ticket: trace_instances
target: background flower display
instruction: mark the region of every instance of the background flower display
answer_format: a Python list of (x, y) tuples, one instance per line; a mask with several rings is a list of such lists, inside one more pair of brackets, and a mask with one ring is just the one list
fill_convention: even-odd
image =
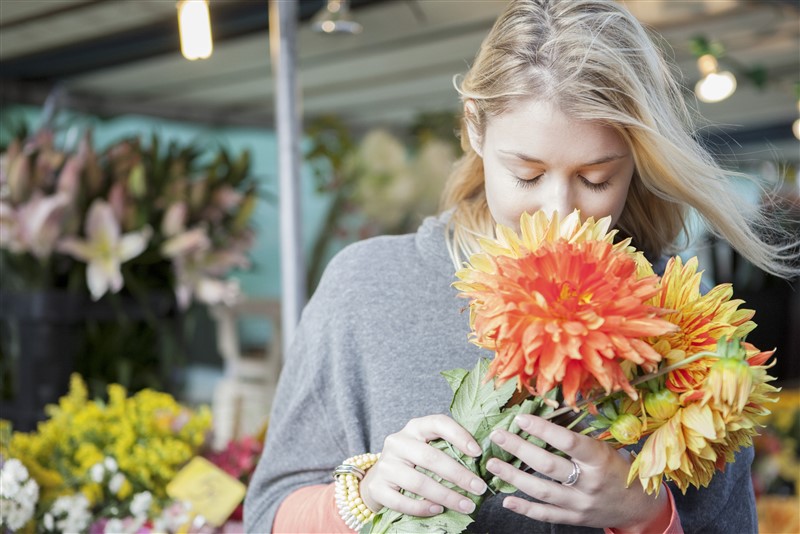
[[(611, 218), (581, 220), (578, 210), (562, 219), (539, 212), (521, 215), (519, 234), (498, 224), (496, 240), (482, 239), (481, 248), (456, 275), (459, 279), (454, 285), (469, 302), (471, 342), (494, 353), (491, 361), (482, 358), (472, 370), (454, 369), (442, 373), (453, 391), (452, 417), (473, 435), (484, 451), (477, 459), (459, 452), (442, 439), (430, 442), (485, 480), (491, 493), (512, 493), (517, 489), (492, 474), (485, 466), (493, 456), (520, 468), (522, 462), (492, 442), (489, 435), (498, 428), (514, 433), (539, 446), (547, 446), (537, 437), (523, 432), (514, 420), (518, 414), (535, 414), (609, 443), (615, 447), (635, 446), (640, 449), (631, 465), (627, 484), (640, 484), (648, 494), (659, 493), (663, 481), (669, 481), (680, 491), (708, 486), (715, 473), (722, 470), (740, 448), (751, 444), (762, 416), (766, 415), (777, 394), (767, 363), (774, 351), (762, 351), (742, 340), (755, 327), (753, 310), (739, 309), (743, 301), (732, 299), (732, 284), (721, 284), (702, 294), (696, 257), (684, 263), (678, 255), (669, 259), (662, 276), (656, 275), (651, 264), (631, 244), (630, 238), (615, 242), (616, 231), (609, 231)], [(383, 533), (435, 529), (445, 532), (461, 532), (473, 521), (471, 516), (450, 510), (431, 518), (417, 518), (384, 509), (363, 527), (363, 532)], [(445, 481), (446, 485), (472, 499), (479, 508), (487, 496), (474, 496)]]
[(165, 148), (154, 134), (146, 146), (139, 137), (122, 140), (97, 155), (87, 131), (74, 154), (60, 151), (54, 146), (54, 133), (45, 129), (28, 138), (17, 137), (5, 148), (0, 161), (0, 256), (9, 276), (4, 276), (3, 289), (61, 288), (89, 291), (93, 300), (126, 289), (130, 292), (167, 288), (174, 291), (181, 307), (186, 308), (193, 299), (212, 304), (235, 295), (235, 282), (223, 279), (232, 268), (248, 266), (246, 254), (254, 238), (248, 222), (256, 199), (255, 184), (249, 174), (249, 155), (246, 151), (234, 160), (221, 148), (211, 160), (203, 160), (201, 149), (172, 142)]
[(76, 352), (74, 368), (68, 370), (57, 389), (65, 390), (69, 370), (80, 371), (96, 394), (110, 382), (118, 382), (134, 389), (146, 387), (177, 388), (176, 369), (181, 363), (191, 306), (233, 301), (240, 291), (231, 271), (250, 267), (248, 253), (255, 240), (250, 218), (258, 198), (257, 184), (249, 173), (250, 161), (246, 151), (233, 158), (224, 148), (213, 149), (172, 141), (165, 144), (157, 135), (128, 137), (97, 152), (87, 130), (74, 150), (59, 149), (55, 132), (45, 129), (29, 135), (22, 129), (4, 149), (0, 161), (0, 293), (4, 310), (0, 319), (3, 398), (11, 398), (17, 392), (14, 387), (15, 344), (9, 341), (20, 337), (16, 302), (31, 303), (36, 295), (76, 301), (59, 315), (72, 317), (80, 335), (54, 344)]
[(800, 532), (800, 496), (797, 491), (800, 486), (800, 390), (796, 386), (792, 388), (783, 388), (779, 401), (770, 407), (771, 412), (761, 420), (764, 426), (754, 439), (755, 457), (752, 470), (753, 487), (756, 493), (760, 527), (763, 532), (786, 533)]
[[(249, 484), (263, 450), (266, 430), (266, 425), (263, 430), (254, 436), (246, 436), (229, 442), (222, 451), (208, 451), (203, 455), (213, 463), (230, 475), (245, 484)], [(243, 504), (240, 504), (231, 515), (230, 521), (243, 521)]]
[(424, 217), (437, 213), (439, 196), (458, 154), (458, 147), (453, 142), (457, 121), (452, 113), (420, 115), (405, 137), (378, 126), (366, 132), (357, 140), (341, 120), (331, 116), (321, 117), (314, 121), (306, 131), (311, 141), (305, 159), (312, 165), (317, 193), (330, 197), (330, 204), (311, 252), (307, 280), (308, 289), (314, 289), (331, 254), (348, 243), (377, 235), (414, 232)]
[[(109, 385), (107, 402), (89, 400), (85, 383), (77, 374), (72, 376), (70, 391), (59, 403), (48, 407), (49, 418), (32, 433), (12, 432), (9, 423), (4, 423), (0, 452), (2, 458), (3, 500), (14, 504), (2, 509), (2, 527), (14, 530), (45, 532), (140, 532), (160, 531), (175, 532), (189, 519), (187, 504), (170, 501), (164, 488), (186, 462), (201, 451), (211, 427), (211, 412), (205, 407), (192, 411), (180, 405), (168, 394), (145, 389), (129, 397), (122, 385)], [(6, 487), (7, 479), (15, 482)]]

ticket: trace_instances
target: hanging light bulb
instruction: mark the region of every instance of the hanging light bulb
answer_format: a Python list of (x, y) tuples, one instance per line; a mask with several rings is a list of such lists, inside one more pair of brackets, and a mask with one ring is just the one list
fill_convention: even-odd
[(207, 0), (180, 0), (177, 4), (181, 47), (181, 51), (184, 57), (189, 60), (206, 59), (212, 54), (213, 46), (211, 31), (210, 17)]
[(362, 26), (351, 18), (349, 11), (349, 0), (328, 0), (326, 6), (315, 15), (312, 21), (312, 29), (317, 32), (332, 34), (334, 33), (345, 34), (356, 34), (362, 31)]
[(718, 62), (714, 56), (710, 54), (706, 54), (698, 58), (698, 68), (703, 76), (697, 83), (695, 87), (695, 92), (699, 100), (708, 103), (714, 103), (719, 102), (729, 97), (735, 92), (737, 85), (735, 76), (730, 71), (725, 71), (719, 72)]
[[(793, 122), (792, 129), (794, 135), (799, 141), (800, 139), (800, 117)], [(798, 109), (798, 113), (800, 113), (800, 99), (798, 99), (797, 104)]]

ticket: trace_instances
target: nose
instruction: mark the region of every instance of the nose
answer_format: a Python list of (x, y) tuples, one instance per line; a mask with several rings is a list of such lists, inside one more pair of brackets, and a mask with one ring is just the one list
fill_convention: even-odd
[(551, 181), (548, 187), (542, 193), (540, 209), (546, 213), (548, 217), (552, 217), (553, 213), (557, 212), (559, 219), (567, 216), (575, 207), (570, 184), (565, 180), (557, 179)]

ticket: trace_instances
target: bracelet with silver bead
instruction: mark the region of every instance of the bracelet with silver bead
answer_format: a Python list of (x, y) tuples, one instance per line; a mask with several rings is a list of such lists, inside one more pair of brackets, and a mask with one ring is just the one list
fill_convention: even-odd
[(347, 526), (357, 532), (374, 516), (374, 512), (366, 506), (360, 496), (359, 483), (368, 469), (378, 461), (380, 454), (364, 453), (347, 459), (332, 472), (335, 480), (335, 497), (338, 510), (341, 517)]

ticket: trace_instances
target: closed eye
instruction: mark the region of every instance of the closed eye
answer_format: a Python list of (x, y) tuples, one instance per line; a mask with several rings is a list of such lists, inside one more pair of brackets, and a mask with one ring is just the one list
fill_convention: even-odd
[(579, 176), (582, 182), (586, 187), (595, 192), (605, 191), (610, 186), (610, 182), (609, 180), (599, 183), (594, 183), (582, 176)]
[(523, 188), (529, 188), (534, 186), (540, 180), (543, 175), (539, 175), (531, 178), (525, 179), (520, 177), (516, 175), (513, 175), (516, 181), (516, 186)]

